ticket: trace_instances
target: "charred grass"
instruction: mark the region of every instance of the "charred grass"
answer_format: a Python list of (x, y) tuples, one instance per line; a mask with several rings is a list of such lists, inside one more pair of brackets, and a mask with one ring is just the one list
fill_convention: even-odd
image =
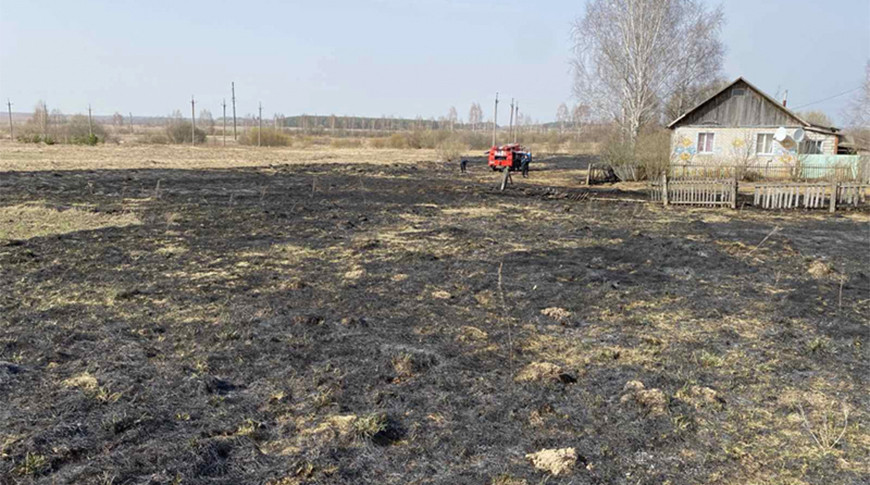
[[(870, 316), (867, 215), (839, 217), (664, 209), (650, 205), (555, 199), (549, 191), (519, 183), (505, 194), (496, 193), (494, 177), (477, 164), (466, 179), (439, 164), (411, 166), (316, 165), (202, 170), (19, 171), (0, 174), (0, 215), (38, 206), (44, 224), (30, 233), (3, 219), (0, 246), (0, 472), (3, 483), (499, 483), (860, 483), (870, 480), (866, 349)], [(523, 457), (538, 450), (573, 448), (578, 456), (573, 472), (548, 478)], [(77, 221), (56, 222), (71, 207)]]

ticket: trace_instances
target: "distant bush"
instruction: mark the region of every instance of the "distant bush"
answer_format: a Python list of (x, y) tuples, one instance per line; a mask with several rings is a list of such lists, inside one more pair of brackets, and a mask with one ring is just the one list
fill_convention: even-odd
[(334, 148), (358, 148), (362, 146), (362, 141), (357, 138), (335, 138), (330, 141), (330, 146)]
[(34, 133), (21, 133), (16, 136), (16, 138), (19, 142), (26, 143), (38, 143), (42, 142), (43, 138), (42, 134)]
[(440, 143), (436, 149), (436, 154), (440, 160), (447, 162), (452, 162), (457, 160), (462, 156), (462, 152), (468, 147), (465, 144), (458, 140), (446, 140)]
[(243, 145), (258, 146), (258, 133), (261, 146), (291, 146), (294, 140), (288, 135), (280, 131), (273, 128), (263, 128), (261, 132), (258, 128), (253, 128), (243, 133), (239, 138), (239, 143)]
[(195, 136), (195, 142), (201, 144), (206, 141), (206, 132), (199, 128), (195, 128), (195, 134), (192, 134), (192, 126), (191, 122), (183, 120), (173, 120), (166, 129), (166, 134), (170, 143), (189, 144), (192, 140), (192, 136)]
[(168, 144), (171, 142), (165, 132), (157, 132), (155, 133), (148, 133), (140, 134), (137, 138), (137, 142), (145, 144)]

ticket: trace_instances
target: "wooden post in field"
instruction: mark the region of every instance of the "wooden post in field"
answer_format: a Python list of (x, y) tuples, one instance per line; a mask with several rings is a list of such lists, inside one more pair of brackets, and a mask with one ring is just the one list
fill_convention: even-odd
[(735, 168), (733, 176), (733, 184), (731, 190), (731, 209), (737, 209), (738, 186), (739, 178), (737, 169)]
[(223, 146), (226, 146), (226, 104), (225, 97), (222, 102), (223, 118)]
[(496, 138), (497, 126), (498, 100), (498, 91), (496, 94), (494, 112), (493, 127), (492, 146), (494, 147), (496, 146), (497, 136)]
[(662, 173), (662, 197), (664, 206), (669, 206), (668, 187), (668, 179), (667, 172)]
[(236, 100), (234, 86), (234, 82), (232, 82), (232, 100), (233, 122), (233, 132), (234, 140), (237, 140), (237, 130), (236, 107)]
[(512, 140), (513, 138), (513, 132), (514, 110), (514, 105), (515, 103), (513, 98), (512, 97), (511, 104), (510, 115), (509, 120), (510, 118), (509, 125), (509, 135), (508, 140)]
[(89, 103), (88, 110), (88, 117), (89, 137), (89, 142), (90, 144), (90, 140), (93, 138), (92, 121), (92, 111), (91, 106)]
[(258, 124), (258, 147), (262, 146), (261, 145), (261, 141), (262, 121), (262, 105), (260, 101), (259, 105)]
[(831, 182), (831, 194), (829, 208), (829, 212), (833, 214), (836, 210), (837, 196), (838, 188), (838, 184), (835, 178)]
[(10, 140), (14, 140), (13, 129), (12, 115), (11, 108), (12, 110), (12, 105), (11, 101), (7, 98), (8, 117), (9, 119), (10, 136)]
[(192, 136), (192, 145), (196, 146), (195, 145), (195, 102), (193, 94), (191, 98), (192, 114), (192, 126), (191, 130)]

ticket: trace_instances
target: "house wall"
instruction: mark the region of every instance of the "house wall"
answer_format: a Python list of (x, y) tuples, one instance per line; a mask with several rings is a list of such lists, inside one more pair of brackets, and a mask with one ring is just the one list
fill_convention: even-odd
[[(798, 155), (797, 150), (785, 148), (773, 140), (773, 153), (769, 155), (756, 155), (756, 146), (757, 134), (774, 134), (777, 128), (727, 128), (692, 126), (681, 126), (672, 131), (672, 159), (675, 164), (734, 165), (744, 164), (761, 165), (775, 164), (780, 165), (793, 165)], [(836, 136), (806, 131), (807, 140), (822, 140), (822, 155), (836, 155)], [(713, 154), (698, 153), (698, 133), (714, 133)], [(799, 127), (785, 127), (791, 131)]]

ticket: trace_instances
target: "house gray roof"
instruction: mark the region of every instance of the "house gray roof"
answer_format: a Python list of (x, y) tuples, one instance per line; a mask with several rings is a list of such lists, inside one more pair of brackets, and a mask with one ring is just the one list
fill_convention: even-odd
[(741, 83), (755, 92), (771, 104), (783, 112), (787, 117), (792, 119), (806, 129), (817, 132), (831, 134), (836, 133), (839, 129), (832, 127), (827, 127), (810, 123), (752, 84), (747, 81), (742, 77), (738, 78), (721, 89), (670, 123), (667, 127), (672, 129), (687, 117), (705, 106), (720, 95), (736, 85)]

